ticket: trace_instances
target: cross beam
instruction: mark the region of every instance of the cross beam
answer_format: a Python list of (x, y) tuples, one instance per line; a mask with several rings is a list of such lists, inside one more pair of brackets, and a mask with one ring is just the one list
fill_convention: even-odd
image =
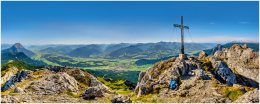
[(189, 27), (184, 25), (183, 22), (183, 16), (181, 16), (181, 24), (174, 24), (173, 26), (181, 29), (181, 45), (180, 54), (184, 54), (184, 29), (189, 29)]

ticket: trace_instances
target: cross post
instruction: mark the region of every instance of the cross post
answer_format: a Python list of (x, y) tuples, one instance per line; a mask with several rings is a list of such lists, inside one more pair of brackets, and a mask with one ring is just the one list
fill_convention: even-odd
[(184, 29), (189, 29), (189, 27), (184, 25), (183, 20), (183, 16), (181, 16), (181, 24), (174, 24), (174, 27), (180, 28), (181, 30), (181, 43), (180, 56), (180, 58), (182, 54), (183, 58), (185, 58), (184, 47)]

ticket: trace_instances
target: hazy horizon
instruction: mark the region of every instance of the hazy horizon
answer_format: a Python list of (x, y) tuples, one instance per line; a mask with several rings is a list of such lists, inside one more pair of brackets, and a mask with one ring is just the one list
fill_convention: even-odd
[(258, 1), (228, 2), (219, 1), (215, 2), (211, 1), (189, 2), (174, 1), (162, 2), (122, 2), (118, 1), (114, 2), (51, 2), (28, 2), (4, 1), (1, 3), (2, 9), (2, 25), (1, 42), (4, 43), (41, 44), (107, 44), (130, 43), (154, 43), (162, 41), (171, 42), (180, 42), (180, 33), (179, 29), (173, 27), (173, 24), (180, 24), (180, 16), (184, 16), (184, 24), (189, 26), (191, 30), (185, 30), (185, 42), (206, 43), (225, 43), (233, 41), (244, 41), (259, 42), (259, 25), (259, 16)]
[[(18, 42), (14, 43), (1, 43), (2, 45), (6, 44), (7, 45), (13, 45), (17, 43), (19, 43), (26, 46), (30, 46), (32, 45), (32, 46), (36, 45), (34, 46), (49, 45), (89, 45), (93, 44), (100, 45), (104, 45), (119, 44), (139, 44), (154, 43), (165, 42), (169, 42), (171, 41), (160, 41), (156, 42), (151, 42), (135, 43), (128, 43), (124, 42), (118, 43), (107, 43), (101, 44), (103, 43), (90, 43), (74, 44), (70, 43), (58, 44), (60, 43), (54, 44), (47, 44), (49, 43), (45, 44), (29, 44), (25, 43), (26, 44)], [(228, 42), (221, 42), (223, 43), (217, 42), (185, 42), (185, 44), (195, 43), (196, 44), (219, 44), (234, 43), (258, 43), (260, 42), (246, 41), (230, 41)], [(179, 43), (181, 42), (170, 42), (172, 43)]]

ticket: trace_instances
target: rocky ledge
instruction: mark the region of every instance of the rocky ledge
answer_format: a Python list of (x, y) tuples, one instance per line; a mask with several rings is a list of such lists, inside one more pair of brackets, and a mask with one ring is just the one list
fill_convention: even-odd
[[(175, 103), (184, 102), (194, 102), (220, 103), (231, 102), (244, 102), (238, 99), (245, 99), (251, 96), (250, 100), (246, 100), (247, 103), (254, 102), (259, 102), (258, 97), (251, 97), (254, 95), (258, 94), (258, 75), (259, 71), (258, 62), (258, 54), (248, 47), (235, 44), (230, 48), (226, 48), (215, 50), (214, 55), (207, 56), (206, 52), (201, 52), (198, 57), (190, 57), (186, 60), (182, 60), (178, 58), (172, 58), (168, 60), (160, 62), (156, 64), (151, 68), (144, 72), (141, 72), (139, 75), (138, 83), (135, 89), (135, 92), (139, 98), (140, 97), (151, 94), (158, 94), (162, 97), (170, 99), (165, 102), (177, 102)], [(172, 80), (176, 81), (177, 88), (170, 89), (170, 85)], [(254, 89), (254, 93), (249, 93)], [(242, 95), (242, 97), (238, 97)]]
[[(73, 103), (84, 102), (88, 102), (89, 99), (97, 99), (105, 97), (111, 93), (109, 89), (100, 82), (93, 76), (87, 72), (76, 68), (54, 67), (45, 67), (47, 68), (37, 69), (33, 71), (24, 71), (29, 73), (27, 74), (20, 74), (21, 72), (14, 73), (12, 77), (3, 85), (5, 89), (0, 93), (2, 93), (1, 98), (2, 96), (1, 102), (6, 103), (19, 103), (24, 102), (31, 103), (29, 102), (38, 103), (46, 103), (44, 102), (50, 103), (57, 102), (61, 103), (62, 102), (66, 103), (70, 102)], [(7, 72), (6, 77), (3, 78), (7, 78), (11, 72)], [(23, 75), (26, 77), (22, 77), (22, 80), (15, 80), (20, 78)], [(88, 100), (83, 100), (87, 98)]]

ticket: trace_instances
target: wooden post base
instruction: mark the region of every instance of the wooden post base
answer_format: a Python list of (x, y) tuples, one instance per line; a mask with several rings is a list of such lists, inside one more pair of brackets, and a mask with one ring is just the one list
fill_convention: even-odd
[(187, 59), (187, 58), (186, 54), (179, 54), (179, 59), (182, 59), (180, 60), (185, 59), (183, 60)]

